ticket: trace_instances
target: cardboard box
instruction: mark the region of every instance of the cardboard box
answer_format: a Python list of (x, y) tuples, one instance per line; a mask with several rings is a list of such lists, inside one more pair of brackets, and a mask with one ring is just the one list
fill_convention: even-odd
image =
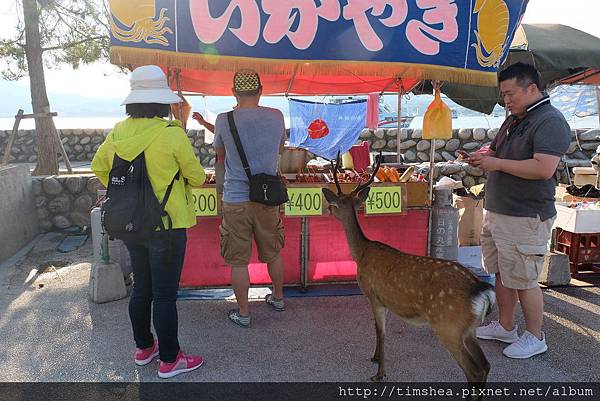
[(566, 190), (566, 186), (560, 185), (555, 187), (555, 201), (561, 202), (559, 201), (564, 201), (563, 197), (568, 194), (567, 193)]
[(554, 226), (573, 233), (595, 233), (600, 232), (600, 210), (596, 209), (579, 209), (569, 208), (567, 203), (556, 203), (557, 217)]
[(430, 202), (429, 203), (428, 188), (429, 190), (428, 183), (424, 182), (406, 182), (407, 202), (407, 206), (410, 207), (429, 206)]
[[(402, 190), (406, 197), (406, 203), (403, 203), (403, 207), (421, 207), (429, 205), (428, 188), (428, 183), (424, 182), (389, 183), (373, 183), (372, 186), (401, 186)], [(356, 188), (357, 184), (355, 183), (340, 183), (341, 188), (344, 193), (349, 193)], [(334, 183), (330, 183), (326, 186), (335, 193), (338, 192)]]
[(597, 175), (595, 169), (592, 167), (576, 167), (572, 169), (574, 174), (575, 174), (574, 179), (574, 184), (577, 186), (582, 186), (588, 184), (595, 185), (596, 183)]
[(600, 202), (600, 198), (580, 197), (578, 197), (567, 193), (562, 196), (562, 198), (558, 200), (566, 203), (575, 202), (592, 202), (590, 203)]

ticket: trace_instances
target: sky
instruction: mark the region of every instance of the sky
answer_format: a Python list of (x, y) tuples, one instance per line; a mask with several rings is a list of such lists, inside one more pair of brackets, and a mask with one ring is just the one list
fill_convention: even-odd
[[(82, 67), (74, 71), (68, 66), (62, 66), (60, 70), (46, 70), (46, 81), (48, 92), (70, 94), (71, 93), (102, 98), (123, 98), (127, 95), (129, 88), (128, 77), (124, 74), (118, 73), (115, 67), (106, 62)], [(594, 35), (600, 38), (600, 23), (597, 18), (600, 14), (600, 0), (530, 0), (528, 7), (523, 20), (524, 23), (558, 23), (571, 26)], [(15, 16), (14, 4), (12, 0), (0, 0), (0, 27), (14, 26)], [(0, 32), (0, 37), (5, 36), (8, 30), (4, 28)], [(23, 85), (28, 85), (27, 79), (21, 81)]]

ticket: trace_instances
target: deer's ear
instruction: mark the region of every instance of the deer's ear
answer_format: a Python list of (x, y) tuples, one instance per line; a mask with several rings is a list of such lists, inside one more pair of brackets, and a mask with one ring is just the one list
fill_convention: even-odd
[(370, 191), (370, 187), (365, 187), (357, 194), (357, 198), (358, 202), (359, 205), (365, 202), (365, 201), (368, 197), (369, 191)]
[(339, 199), (337, 195), (336, 195), (330, 190), (326, 188), (322, 188), (322, 191), (326, 199), (329, 204), (337, 207), (338, 205)]

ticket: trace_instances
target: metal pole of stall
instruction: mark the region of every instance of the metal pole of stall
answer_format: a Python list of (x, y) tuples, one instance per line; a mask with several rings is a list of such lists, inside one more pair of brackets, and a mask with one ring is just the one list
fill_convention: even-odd
[(600, 124), (600, 85), (598, 85), (597, 87), (596, 85), (596, 90), (597, 104), (598, 116), (599, 122)]
[(300, 269), (301, 291), (307, 291), (308, 275), (308, 266), (309, 248), (310, 244), (309, 240), (308, 223), (308, 217), (304, 216), (301, 219), (300, 246)]
[(431, 257), (431, 239), (432, 233), (433, 211), (433, 187), (434, 179), (435, 157), (435, 144), (436, 140), (432, 138), (431, 143), (430, 154), (429, 177), (429, 187), (428, 192), (430, 208), (429, 211), (428, 236), (427, 245), (427, 255)]
[[(180, 70), (178, 67), (175, 71), (175, 76), (176, 88), (178, 95), (182, 98), (182, 102), (177, 103), (177, 107), (179, 112), (179, 116), (183, 119), (183, 97), (181, 89), (180, 78)], [(184, 127), (185, 130), (187, 126), (187, 121), (181, 121)]]
[(402, 164), (401, 145), (401, 106), (402, 86), (402, 82), (400, 79), (399, 83), (397, 99), (397, 139), (396, 137), (397, 143), (397, 162)]
[(434, 181), (435, 157), (435, 152), (436, 140), (432, 138), (431, 142), (430, 155), (429, 176), (429, 198), (430, 202), (433, 202), (433, 185)]
[[(429, 186), (428, 191), (430, 207), (428, 233), (427, 252), (430, 257), (430, 249), (432, 229), (433, 199), (434, 195), (433, 191), (434, 181), (435, 157), (435, 150), (436, 140), (432, 138), (430, 147), (429, 168)], [(432, 84), (434, 91), (440, 89), (440, 81), (433, 81)]]

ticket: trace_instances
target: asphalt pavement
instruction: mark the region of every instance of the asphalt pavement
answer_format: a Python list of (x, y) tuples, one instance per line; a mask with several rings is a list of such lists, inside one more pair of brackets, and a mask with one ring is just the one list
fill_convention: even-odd
[[(14, 258), (0, 265), (0, 335), (3, 345), (0, 349), (0, 382), (157, 382), (157, 362), (138, 368), (133, 362), (134, 345), (127, 313), (128, 298), (104, 304), (95, 304), (88, 297), (88, 285), (92, 256), (91, 240), (74, 252), (56, 253), (57, 235), (46, 234)], [(232, 299), (179, 301), (179, 339), (184, 352), (202, 354), (206, 364), (194, 372), (175, 377), (169, 381), (200, 382), (363, 382), (374, 374), (377, 368), (370, 361), (375, 345), (374, 320), (366, 298), (361, 295), (348, 296), (296, 297), (286, 299), (286, 312), (276, 313), (259, 299), (253, 299), (251, 306), (253, 320), (251, 329), (240, 328), (229, 321), (225, 313), (236, 304)], [(549, 350), (545, 353), (527, 360), (513, 360), (502, 356), (503, 343), (482, 340), (482, 347), (491, 365), (489, 381), (534, 382), (600, 381), (600, 359), (598, 353), (600, 338), (600, 287), (585, 286), (544, 289), (545, 311), (545, 329)], [(439, 344), (428, 327), (416, 327), (388, 314), (387, 336), (385, 345), (388, 382), (462, 382), (465, 378), (457, 365)], [(524, 325), (519, 312), (518, 323)], [(261, 290), (252, 292), (261, 296)]]

